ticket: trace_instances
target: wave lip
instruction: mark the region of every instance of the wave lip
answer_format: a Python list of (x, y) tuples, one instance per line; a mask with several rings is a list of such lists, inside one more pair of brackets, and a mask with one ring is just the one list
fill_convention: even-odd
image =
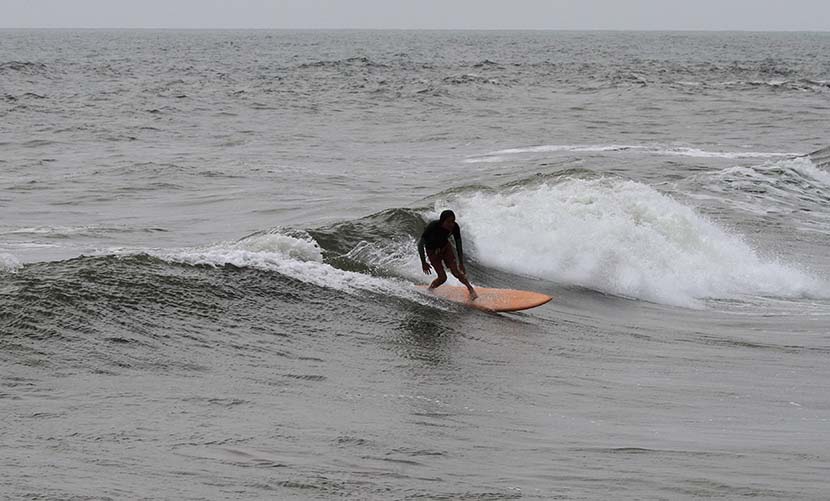
[(358, 294), (366, 292), (388, 295), (424, 302), (409, 282), (379, 277), (337, 268), (324, 262), (323, 251), (314, 239), (304, 231), (292, 230), (272, 230), (251, 235), (235, 242), (226, 242), (198, 248), (143, 251), (149, 255), (167, 262), (197, 266), (233, 266), (275, 272), (290, 278), (323, 288), (333, 289), (350, 294)]
[(777, 259), (763, 257), (740, 237), (710, 221), (686, 206), (642, 183), (612, 178), (594, 179), (565, 179), (555, 184), (546, 183), (533, 188), (522, 187), (504, 192), (463, 195), (451, 201), (457, 212), (472, 250), (481, 263), (513, 273), (581, 286), (607, 293), (677, 306), (700, 307), (700, 300), (754, 296), (789, 297), (827, 297), (830, 292), (829, 284)]

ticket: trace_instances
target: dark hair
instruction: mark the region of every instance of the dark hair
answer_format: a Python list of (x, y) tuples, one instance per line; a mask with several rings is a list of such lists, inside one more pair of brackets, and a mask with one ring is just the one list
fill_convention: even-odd
[(446, 219), (451, 218), (455, 219), (455, 215), (453, 211), (451, 210), (445, 210), (443, 211), (442, 211), (439, 217), (439, 222), (443, 223)]

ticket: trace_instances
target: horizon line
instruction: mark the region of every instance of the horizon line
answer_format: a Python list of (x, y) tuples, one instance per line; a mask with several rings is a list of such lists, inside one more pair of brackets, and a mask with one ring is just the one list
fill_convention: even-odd
[(733, 32), (760, 33), (830, 33), (830, 29), (772, 28), (761, 29), (757, 28), (526, 28), (507, 27), (503, 28), (430, 28), (422, 27), (414, 28), (390, 27), (386, 28), (348, 27), (202, 27), (175, 27), (167, 26), (151, 27), (99, 26), (89, 27), (67, 26), (0, 26), (0, 30), (82, 30), (93, 31), (98, 30), (149, 31), (153, 30), (170, 31), (534, 31), (543, 32), (547, 31), (570, 32)]

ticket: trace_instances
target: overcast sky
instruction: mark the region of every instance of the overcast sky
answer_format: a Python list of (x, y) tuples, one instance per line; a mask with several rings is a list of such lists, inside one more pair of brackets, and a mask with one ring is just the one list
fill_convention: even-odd
[(795, 30), (830, 31), (830, 0), (130, 0), (0, 0), (0, 28), (268, 28), (439, 29), (593, 29), (644, 30)]

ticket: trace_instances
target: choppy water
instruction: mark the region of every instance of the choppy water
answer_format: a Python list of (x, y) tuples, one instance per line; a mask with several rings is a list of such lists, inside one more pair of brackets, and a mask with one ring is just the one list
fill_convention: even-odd
[[(693, 498), (823, 499), (830, 490), (830, 259), (830, 174), (823, 160), (800, 156), (827, 145), (830, 103), (830, 34), (748, 33), (0, 31), (0, 448), (0, 494), (8, 498), (329, 499), (524, 499)], [(519, 314), (487, 315), (416, 294), (413, 283), (424, 283), (414, 244), (426, 221), (449, 206), (459, 215), (474, 284), (535, 290), (556, 296), (554, 302)]]

